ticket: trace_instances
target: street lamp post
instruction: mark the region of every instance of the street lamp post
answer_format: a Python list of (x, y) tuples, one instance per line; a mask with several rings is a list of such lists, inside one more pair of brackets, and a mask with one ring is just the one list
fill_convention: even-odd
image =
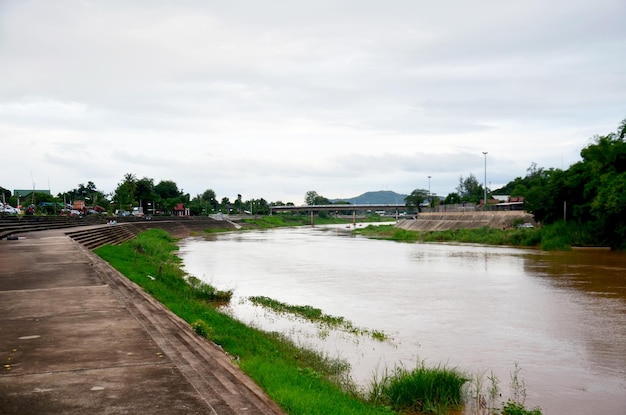
[(432, 207), (431, 194), (431, 186), (430, 181), (431, 177), (429, 174), (428, 179), (428, 192), (429, 208)]
[(487, 183), (486, 179), (487, 175), (486, 170), (486, 159), (488, 152), (487, 153), (486, 151), (481, 153), (484, 155), (484, 180), (483, 184), (484, 188), (484, 210), (486, 210), (487, 206), (487, 192), (486, 183)]

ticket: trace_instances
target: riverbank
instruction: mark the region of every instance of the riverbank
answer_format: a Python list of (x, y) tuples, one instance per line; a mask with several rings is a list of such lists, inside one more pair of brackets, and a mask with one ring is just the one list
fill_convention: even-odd
[[(271, 398), (290, 414), (392, 414), (390, 401), (384, 401), (380, 393), (373, 395), (366, 391), (357, 391), (348, 375), (349, 364), (312, 350), (308, 350), (298, 347), (281, 335), (265, 332), (246, 326), (214, 309), (212, 305), (197, 297), (183, 281), (184, 273), (176, 265), (178, 261), (176, 256), (163, 257), (163, 252), (171, 255), (175, 245), (172, 239), (155, 231), (138, 235), (138, 240), (129, 242), (120, 247), (106, 247), (99, 249), (98, 253), (114, 264), (134, 281), (194, 327), (196, 331), (225, 350), (248, 375), (261, 385)], [(420, 377), (404, 372), (399, 373), (404, 382), (420, 382)], [(393, 382), (394, 378), (390, 377), (379, 381)], [(434, 367), (435, 372), (439, 369), (446, 371), (444, 367)], [(138, 256), (139, 246), (144, 253)], [(395, 409), (402, 413), (406, 413), (404, 409)], [(407, 391), (413, 386), (407, 385)], [(103, 255), (106, 250), (109, 254)]]
[(534, 228), (518, 228), (500, 229), (485, 227), (474, 229), (459, 229), (428, 231), (407, 230), (394, 225), (380, 225), (354, 229), (355, 233), (371, 238), (383, 239), (387, 240), (407, 242), (449, 242), (470, 243), (490, 245), (503, 245), (525, 247), (539, 247), (541, 244), (542, 233), (540, 229)]
[(284, 414), (281, 410), (264, 392), (236, 367), (220, 349), (196, 335), (187, 324), (91, 252), (68, 237), (63, 229), (20, 233), (16, 240), (0, 240), (0, 374), (0, 413), (4, 415), (45, 414), (185, 414), (240, 414), (243, 407), (251, 414)]
[(176, 248), (174, 239), (162, 231), (154, 229), (138, 235), (137, 239), (118, 246), (108, 245), (98, 249), (96, 253), (178, 315), (230, 355), (239, 367), (262, 387), (274, 402), (278, 403), (287, 413), (295, 415), (323, 414), (363, 414), (372, 415), (393, 413), (387, 407), (368, 402), (358, 397), (349, 383), (342, 383), (347, 367), (344, 362), (329, 358), (313, 351), (298, 348), (282, 336), (275, 333), (266, 333), (247, 326), (217, 311), (211, 303), (196, 297), (183, 280), (184, 273), (178, 266), (178, 261), (173, 252)]
[(437, 231), (467, 229), (476, 229), (486, 227), (496, 229), (510, 229), (522, 224), (529, 224), (536, 228), (537, 225), (532, 214), (527, 213), (523, 211), (479, 211), (477, 212), (427, 212), (419, 213), (416, 218), (399, 220), (395, 227), (402, 229), (417, 231)]

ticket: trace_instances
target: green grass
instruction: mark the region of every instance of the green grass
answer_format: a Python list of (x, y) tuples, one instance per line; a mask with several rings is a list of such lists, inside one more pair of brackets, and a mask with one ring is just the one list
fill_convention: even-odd
[[(294, 226), (303, 226), (311, 224), (311, 220), (310, 215), (286, 214), (277, 214), (270, 216), (264, 216), (260, 218), (243, 219), (242, 222), (255, 227), (263, 229), (279, 227)], [(316, 215), (314, 219), (315, 225), (338, 224), (344, 224), (353, 223), (352, 219), (334, 217), (327, 215)], [(370, 222), (391, 221), (392, 219), (381, 218), (379, 215), (372, 215), (362, 219), (358, 219), (357, 222), (361, 222), (366, 221)]]
[(397, 411), (405, 411), (410, 410), (425, 413), (447, 414), (451, 410), (459, 410), (463, 404), (463, 385), (470, 380), (466, 375), (457, 370), (440, 366), (436, 367), (426, 367), (422, 361), (414, 370), (408, 370), (403, 367), (396, 367), (391, 374), (385, 373), (380, 379), (376, 380), (372, 388), (372, 400), (388, 406)]
[[(231, 299), (232, 292), (218, 290), (185, 273), (180, 266), (180, 260), (174, 253), (178, 249), (173, 238), (163, 230), (153, 229), (138, 235), (136, 239), (117, 246), (108, 245), (94, 250), (97, 254), (190, 324), (193, 330), (222, 347), (247, 374), (265, 390), (268, 395), (290, 415), (374, 415), (429, 413), (443, 414), (462, 406), (461, 388), (468, 380), (466, 375), (456, 370), (443, 367), (428, 368), (423, 364), (411, 371), (399, 368), (373, 381), (368, 397), (359, 391), (349, 376), (350, 366), (346, 361), (330, 357), (314, 350), (298, 347), (282, 334), (265, 332), (250, 327), (218, 311), (214, 304)], [(291, 306), (276, 302), (275, 307), (285, 307), (290, 313), (295, 310), (312, 319), (316, 318), (345, 323), (342, 318), (329, 316), (325, 318), (321, 310), (306, 306)], [(500, 414), (505, 415), (541, 415), (539, 409), (527, 410), (517, 398), (504, 403)], [(515, 398), (525, 391), (523, 383), (517, 382), (517, 369), (514, 377), (518, 392)], [(372, 332), (372, 337), (386, 338), (385, 333)]]
[(383, 405), (369, 402), (359, 396), (348, 375), (349, 366), (346, 362), (323, 355), (315, 351), (300, 348), (280, 334), (263, 332), (245, 325), (219, 312), (206, 297), (206, 289), (198, 290), (181, 269), (179, 260), (174, 254), (176, 247), (174, 239), (162, 230), (152, 229), (138, 235), (136, 239), (117, 246), (108, 245), (95, 250), (97, 254), (190, 324), (196, 332), (206, 336), (236, 358), (237, 364), (269, 394), (288, 414), (297, 415), (367, 414), (372, 415), (393, 413)]
[(322, 310), (308, 305), (290, 305), (268, 297), (262, 296), (253, 296), (248, 298), (253, 304), (268, 308), (278, 313), (292, 314), (300, 317), (312, 322), (323, 324), (330, 328), (341, 330), (356, 335), (370, 335), (373, 339), (381, 341), (391, 340), (384, 332), (380, 331), (357, 327), (351, 322), (342, 317), (329, 315), (322, 312)]
[(504, 415), (543, 415), (540, 408), (527, 409), (522, 403), (516, 402), (512, 400), (508, 400), (503, 406), (501, 414)]
[(371, 225), (364, 228), (355, 230), (354, 232), (368, 237), (397, 241), (412, 242), (450, 242), (473, 243), (496, 245), (503, 245), (532, 247), (539, 246), (542, 239), (542, 230), (535, 228), (512, 229), (504, 230), (486, 227), (475, 229), (466, 229), (435, 231), (414, 231), (397, 228), (393, 225)]

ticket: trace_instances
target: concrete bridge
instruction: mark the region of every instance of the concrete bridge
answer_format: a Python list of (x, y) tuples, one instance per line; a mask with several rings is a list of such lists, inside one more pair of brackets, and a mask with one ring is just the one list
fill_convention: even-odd
[(277, 212), (310, 212), (312, 227), (314, 224), (314, 218), (315, 212), (325, 211), (332, 212), (332, 211), (341, 212), (352, 211), (353, 223), (356, 223), (356, 212), (361, 211), (378, 211), (376, 210), (392, 211), (397, 221), (401, 210), (406, 210), (407, 206), (403, 204), (333, 204), (331, 205), (315, 205), (293, 206), (270, 206), (270, 214)]

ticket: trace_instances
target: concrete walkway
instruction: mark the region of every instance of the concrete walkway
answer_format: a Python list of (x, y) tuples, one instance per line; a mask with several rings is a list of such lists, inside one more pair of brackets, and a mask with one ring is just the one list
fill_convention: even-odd
[(218, 347), (195, 334), (186, 323), (174, 315), (103, 261), (65, 235), (65, 229), (22, 234), (18, 240), (0, 240), (0, 414), (154, 414), (284, 414), (258, 387), (240, 371)]

